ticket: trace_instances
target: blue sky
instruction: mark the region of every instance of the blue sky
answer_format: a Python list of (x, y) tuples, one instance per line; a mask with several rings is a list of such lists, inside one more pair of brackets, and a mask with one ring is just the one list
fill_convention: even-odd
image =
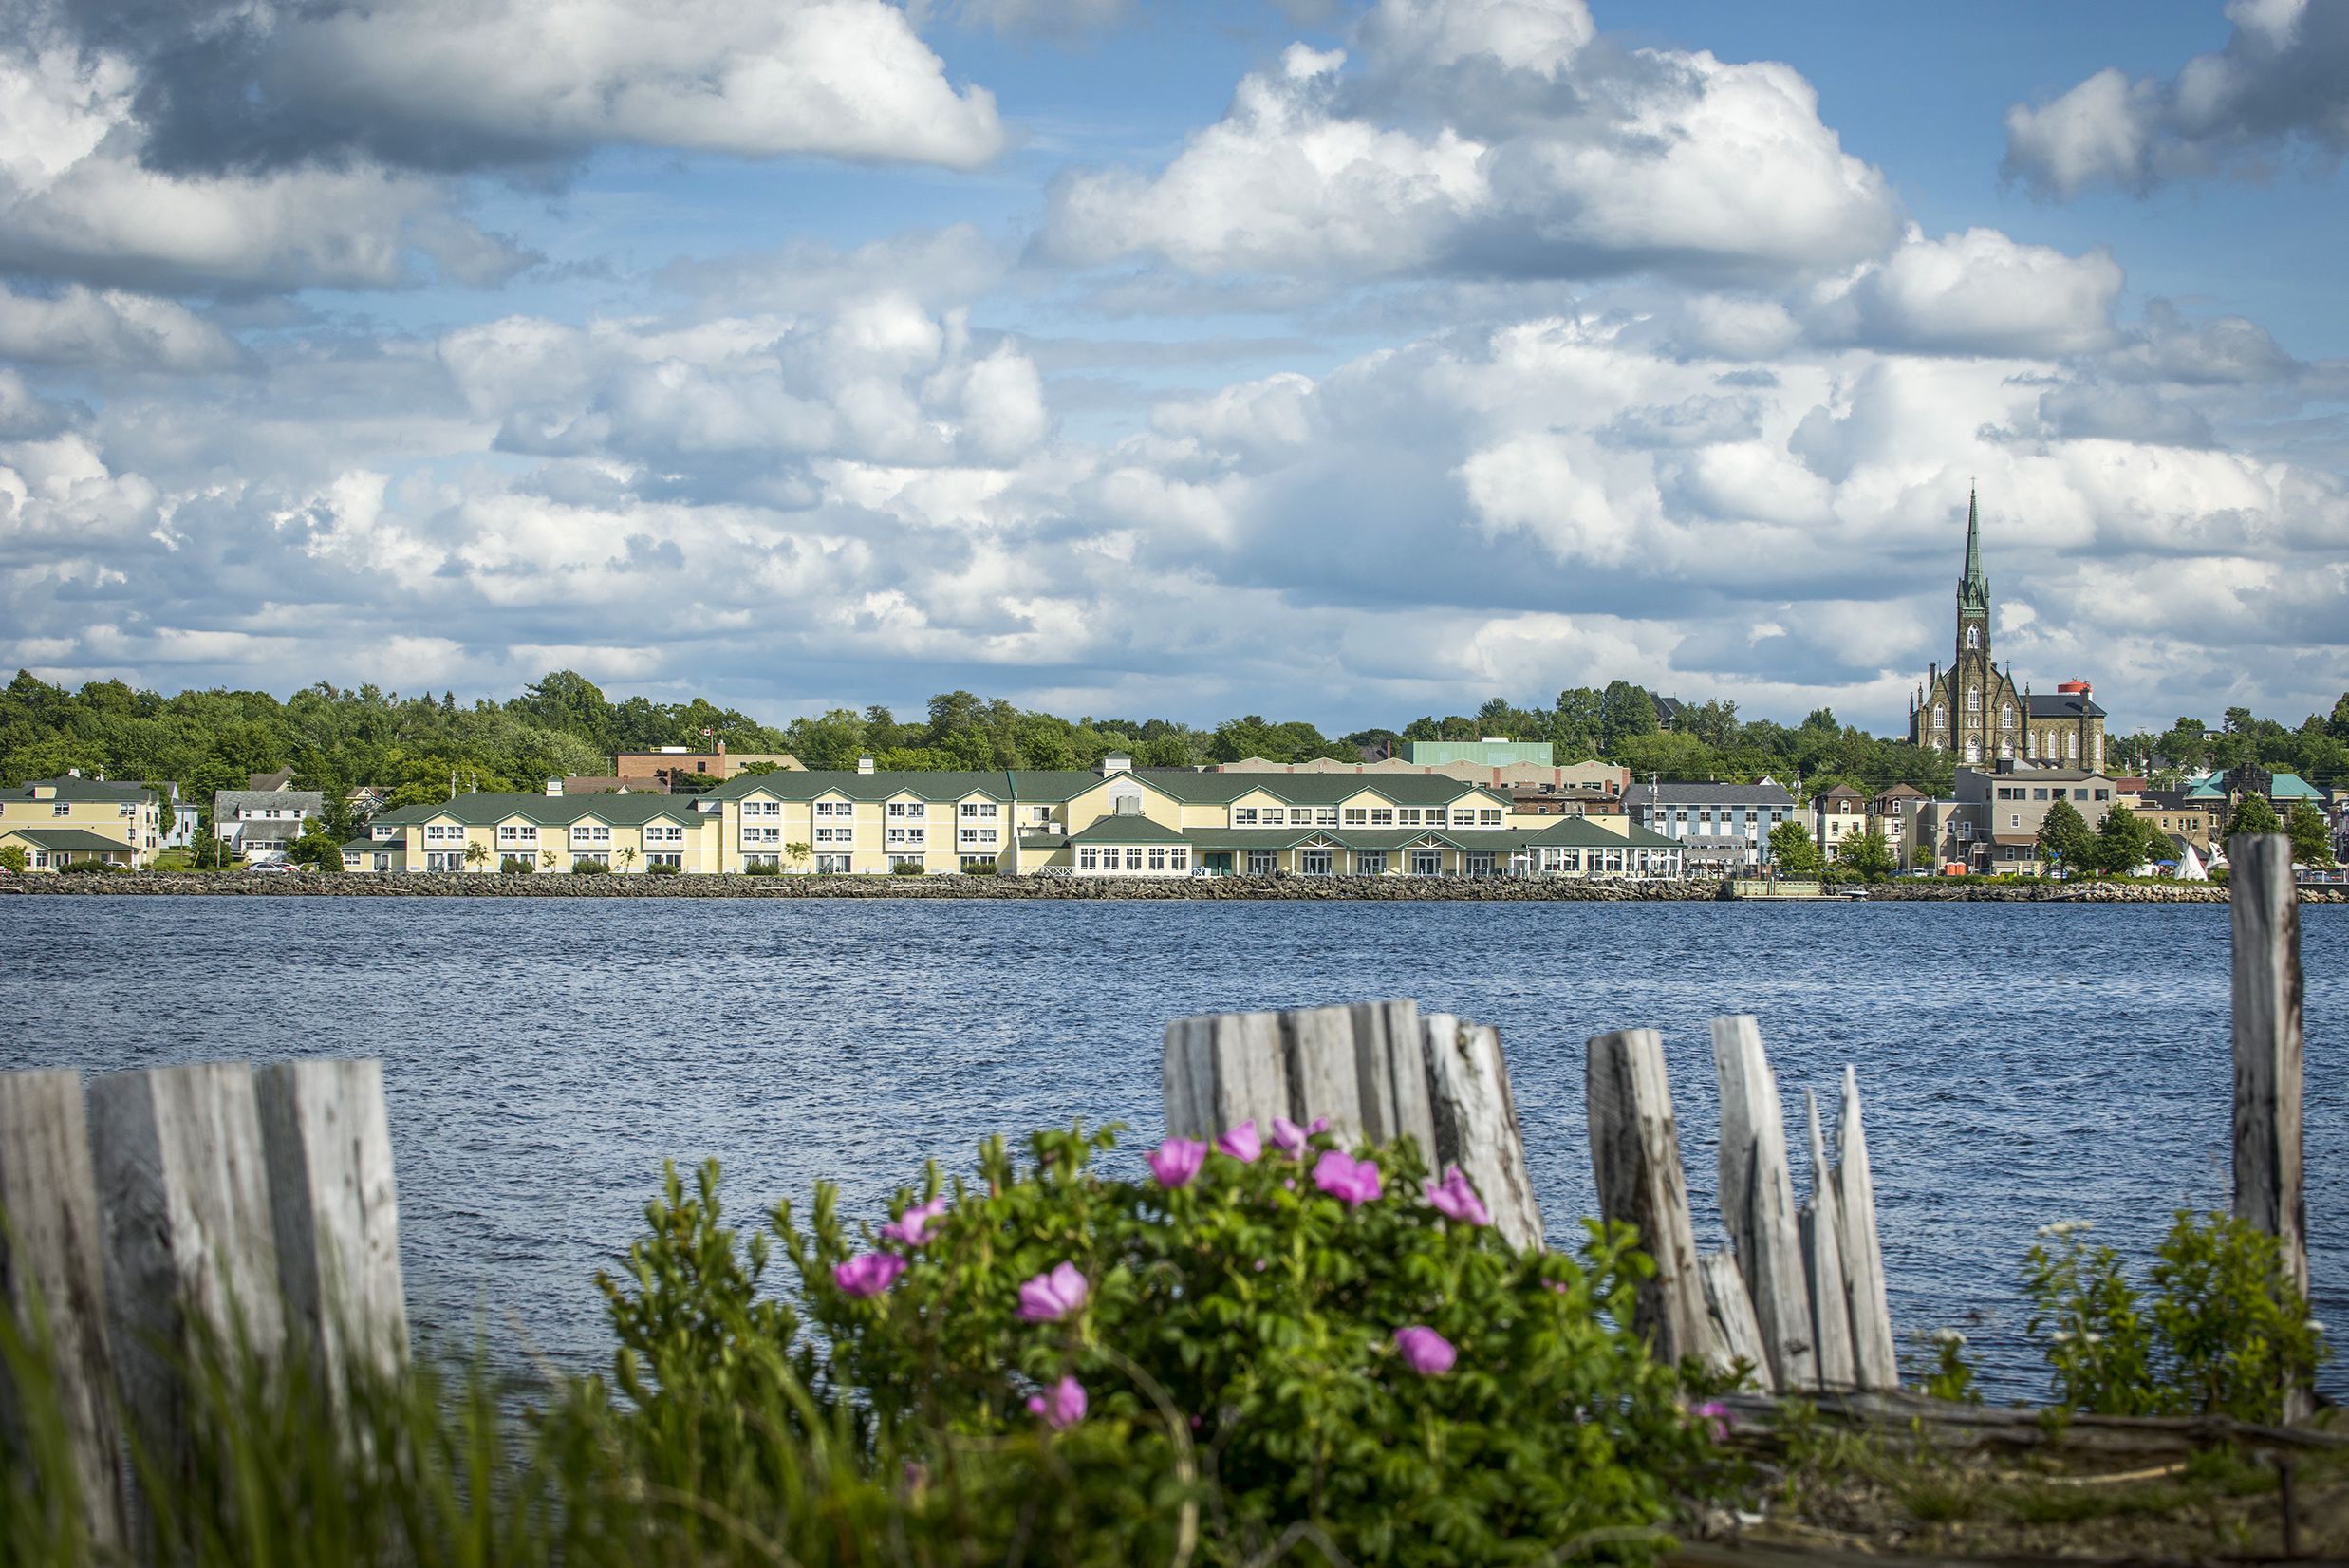
[(1159, 8), (1109, 0), (718, 0), (184, 6), (170, 18), (97, 1), (41, 9), (0, 54), (0, 655), (50, 679), (289, 688), (320, 681), (501, 695), (560, 664), (623, 694), (707, 692), (770, 719), (964, 687), (1069, 713), (1304, 716), (1336, 731), (1621, 678), (1786, 719), (1820, 706), (1889, 734), (1949, 630), (1967, 483), (1981, 483), (2001, 657), (2038, 685), (2086, 677), (2124, 728), (2243, 703), (2294, 721), (2349, 683), (2349, 329), (2338, 294), (2349, 107), (2349, 10), (2289, 1), (1948, 8), (1486, 0)]

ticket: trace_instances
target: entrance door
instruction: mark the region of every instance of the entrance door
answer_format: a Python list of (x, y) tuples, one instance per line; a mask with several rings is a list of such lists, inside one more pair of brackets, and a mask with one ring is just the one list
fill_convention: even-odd
[(1493, 875), (1494, 856), (1488, 852), (1472, 852), (1464, 855), (1465, 874), (1474, 877), (1487, 877)]
[(1333, 867), (1333, 852), (1326, 849), (1309, 849), (1301, 852), (1300, 865), (1303, 874), (1314, 876), (1326, 876), (1331, 874)]
[(1358, 852), (1354, 858), (1354, 868), (1357, 874), (1365, 876), (1382, 876), (1387, 872), (1388, 856), (1382, 852)]
[(1270, 876), (1275, 874), (1277, 868), (1277, 853), (1273, 851), (1252, 850), (1247, 852), (1247, 873), (1256, 876)]
[(1233, 858), (1230, 852), (1208, 852), (1202, 857), (1202, 868), (1213, 875), (1229, 875), (1233, 868)]
[(1411, 871), (1414, 876), (1438, 876), (1441, 872), (1441, 852), (1433, 849), (1417, 849), (1411, 853)]

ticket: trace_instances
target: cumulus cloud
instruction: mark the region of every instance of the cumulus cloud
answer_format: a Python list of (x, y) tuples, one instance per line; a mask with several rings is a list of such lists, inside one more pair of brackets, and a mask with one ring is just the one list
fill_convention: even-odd
[(211, 370), (234, 365), (239, 356), (235, 344), (215, 327), (175, 302), (113, 290), (93, 290), (76, 284), (47, 294), (15, 292), (0, 282), (0, 357), (41, 364), (171, 371)]
[(2102, 251), (2077, 257), (2047, 247), (2018, 243), (1996, 230), (1977, 229), (1930, 241), (1912, 225), (1903, 243), (1883, 260), (1864, 263), (1848, 277), (1819, 290), (1813, 324), (1823, 338), (1921, 352), (2053, 357), (2099, 348), (2113, 340), (2112, 308), (2125, 280), (2120, 267)]
[(1507, 275), (1597, 276), (1654, 267), (1724, 275), (1764, 275), (1853, 264), (1880, 251), (1896, 231), (1893, 204), (1880, 174), (1846, 152), (1818, 119), (1816, 93), (1798, 72), (1777, 63), (1725, 64), (1707, 54), (1603, 47), (1579, 0), (1489, 0), (1447, 6), (1422, 0), (1384, 0), (1357, 27), (1358, 69), (1342, 53), (1292, 46), (1277, 69), (1244, 78), (1223, 120), (1195, 135), (1164, 169), (1078, 171), (1055, 182), (1044, 234), (1049, 254), (1084, 264), (1151, 254), (1196, 273), (1327, 271), (1363, 277), (1444, 271)]
[(2304, 153), (2329, 165), (2349, 148), (2349, 9), (2322, 0), (2234, 0), (2225, 10), (2235, 30), (2220, 52), (2193, 57), (2171, 79), (2135, 78), (2108, 66), (2044, 104), (2013, 106), (2006, 112), (2006, 172), (2042, 194), (2069, 198), (2095, 184), (2109, 183), (2141, 194), (2166, 181), (2221, 174), (2260, 175), (2274, 162)]
[(880, 0), (416, 0), (385, 5), (223, 2), (177, 12), (179, 27), (161, 27), (148, 6), (101, 3), (66, 9), (82, 40), (138, 62), (143, 113), (155, 132), (148, 161), (177, 170), (219, 171), (301, 165), (355, 156), (391, 167), (452, 170), (571, 157), (604, 143), (625, 143), (762, 157), (795, 154), (973, 167), (994, 158), (1004, 139), (992, 96), (980, 86), (958, 90), (900, 9)]

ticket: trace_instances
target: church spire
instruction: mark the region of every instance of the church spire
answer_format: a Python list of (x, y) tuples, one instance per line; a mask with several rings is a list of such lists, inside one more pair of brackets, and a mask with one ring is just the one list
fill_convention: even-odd
[(1960, 608), (1986, 611), (1989, 604), (1989, 589), (1982, 566), (1979, 534), (1978, 494), (1969, 485), (1969, 502), (1964, 573), (1959, 589)]

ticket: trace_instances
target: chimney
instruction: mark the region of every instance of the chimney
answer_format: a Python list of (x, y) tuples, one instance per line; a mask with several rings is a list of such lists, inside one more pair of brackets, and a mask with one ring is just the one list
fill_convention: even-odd
[(1131, 772), (1131, 760), (1128, 755), (1119, 752), (1111, 752), (1104, 755), (1100, 762), (1099, 771), (1104, 777), (1116, 774)]
[(559, 776), (545, 780), (544, 792), (547, 796), (553, 797), (563, 796), (564, 787), (563, 781)]
[(860, 756), (857, 762), (856, 771), (859, 775), (871, 775), (876, 771), (873, 757), (869, 756)]

